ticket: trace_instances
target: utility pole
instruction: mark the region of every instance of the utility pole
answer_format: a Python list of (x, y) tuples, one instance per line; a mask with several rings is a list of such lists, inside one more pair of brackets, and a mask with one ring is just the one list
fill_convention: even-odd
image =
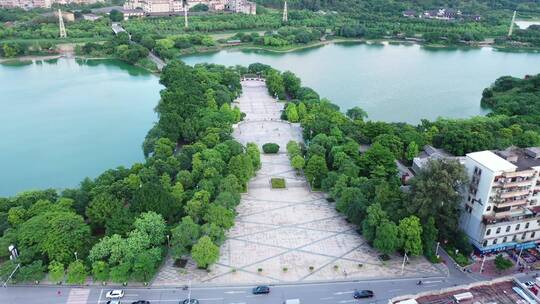
[(515, 20), (517, 12), (518, 11), (514, 11), (510, 27), (508, 35), (509, 39), (511, 37), (513, 32)]
[(66, 38), (67, 36), (67, 35), (63, 19), (61, 10), (59, 9), (58, 9), (59, 27), (59, 32), (60, 38)]
[(282, 22), (284, 23), (288, 23), (288, 14), (287, 1), (285, 0), (284, 4), (283, 13)]
[(188, 22), (188, 14), (189, 6), (187, 0), (183, 0), (182, 5), (183, 3), (184, 12), (184, 16), (185, 28), (187, 29), (189, 25)]
[(437, 242), (435, 255), (437, 258), (438, 260), (439, 256), (438, 251), (440, 246), (440, 242)]

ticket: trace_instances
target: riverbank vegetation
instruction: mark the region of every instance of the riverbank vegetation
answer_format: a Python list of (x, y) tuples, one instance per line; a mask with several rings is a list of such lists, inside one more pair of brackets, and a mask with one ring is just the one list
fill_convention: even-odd
[[(239, 74), (233, 69), (215, 65), (200, 65), (194, 68), (177, 61), (170, 63), (163, 71), (160, 82), (165, 88), (161, 93), (161, 99), (156, 109), (159, 119), (155, 126), (150, 130), (144, 143), (146, 162), (109, 170), (94, 179), (85, 179), (79, 188), (65, 190), (58, 194), (55, 190), (32, 191), (21, 193), (13, 198), (0, 198), (0, 246), (17, 245), (21, 269), (15, 274), (14, 281), (42, 280), (48, 270), (50, 282), (62, 282), (65, 274), (69, 283), (78, 283), (89, 274), (97, 281), (109, 281), (120, 283), (131, 281), (149, 282), (168, 251), (177, 259), (191, 255), (199, 267), (204, 268), (216, 261), (218, 247), (224, 240), (224, 232), (234, 224), (235, 209), (240, 200), (240, 192), (245, 190), (247, 182), (261, 165), (257, 145), (249, 144), (245, 147), (231, 138), (232, 125), (241, 119), (240, 111), (231, 109), (230, 103), (241, 91)], [(0, 254), (3, 263), (0, 267), (0, 276), (5, 280), (16, 265), (8, 259), (7, 249)]]
[[(534, 26), (524, 31), (517, 29), (511, 39), (506, 37), (513, 9), (518, 9), (521, 15), (528, 18), (540, 15), (539, 5), (531, 2), (513, 1), (460, 1), (449, 3), (430, 1), (423, 2), (386, 0), (375, 3), (371, 1), (291, 1), (288, 24), (282, 24), (281, 1), (261, 0), (260, 4), (272, 7), (268, 9), (260, 8), (258, 15), (212, 13), (200, 13), (190, 17), (190, 26), (187, 30), (183, 24), (183, 17), (142, 18), (122, 21), (124, 28), (132, 35), (148, 36), (155, 40), (168, 39), (172, 37), (195, 33), (206, 34), (225, 32), (266, 32), (262, 37), (238, 34), (234, 39), (239, 39), (244, 47), (256, 46), (281, 49), (296, 44), (304, 44), (324, 38), (391, 39), (414, 41), (436, 46), (473, 45), (482, 45), (488, 43), (487, 38), (495, 38), (495, 45), (507, 48), (539, 48), (537, 30)], [(56, 16), (40, 11), (4, 10), (0, 16), (4, 23), (0, 24), (0, 45), (19, 50), (14, 56), (24, 55), (32, 51), (41, 50), (55, 51), (50, 47), (40, 47), (35, 44), (45, 42), (55, 45), (59, 43), (79, 41), (94, 42), (109, 40), (113, 35), (110, 28), (112, 15), (92, 22), (79, 18), (72, 22), (66, 22), (68, 39), (58, 39), (58, 22)], [(461, 9), (466, 16), (480, 16), (480, 19), (461, 18), (454, 20), (443, 20), (424, 18), (414, 18), (402, 16), (405, 10), (421, 11), (442, 8)], [(202, 44), (202, 48), (180, 46), (181, 53), (190, 53), (199, 51), (212, 50), (228, 46), (226, 39), (220, 43), (209, 46)], [(172, 52), (164, 52), (163, 59), (168, 59)], [(3, 56), (15, 54), (12, 52), (3, 52)]]
[[(486, 89), (483, 94), (482, 104), (493, 111), (486, 117), (476, 117), (469, 119), (439, 119), (435, 121), (424, 120), (418, 127), (406, 124), (366, 121), (367, 113), (358, 108), (349, 109), (345, 114), (335, 105), (317, 95), (314, 91), (301, 85), (301, 80), (289, 72), (282, 73), (264, 65), (256, 64), (250, 66), (249, 72), (262, 74), (266, 76), (269, 93), (288, 101), (283, 118), (293, 121), (298, 119), (302, 125), (306, 147), (299, 152), (299, 147), (292, 143), (288, 147), (290, 156), (302, 155), (305, 162), (304, 173), (312, 188), (327, 192), (339, 211), (346, 215), (350, 221), (358, 225), (367, 241), (382, 252), (388, 254), (397, 250), (412, 255), (424, 254), (433, 260), (436, 240), (441, 240), (448, 248), (458, 249), (464, 258), (472, 250), (465, 236), (458, 228), (460, 192), (468, 180), (463, 167), (456, 161), (445, 160), (433, 161), (410, 181), (408, 191), (402, 191), (401, 182), (397, 176), (396, 159), (409, 164), (419, 151), (419, 147), (429, 144), (442, 148), (456, 155), (488, 149), (503, 149), (513, 145), (523, 147), (540, 145), (540, 126), (538, 117), (540, 109), (540, 75), (520, 79), (505, 77), (498, 79), (492, 87)], [(367, 151), (361, 153), (360, 145), (368, 146)]]
[(148, 59), (148, 54), (155, 44), (155, 43), (152, 39), (148, 42), (144, 40), (137, 43), (131, 43), (129, 35), (124, 32), (102, 43), (95, 43), (91, 42), (81, 45), (77, 45), (75, 49), (76, 55), (89, 58), (113, 58), (121, 60), (131, 64), (140, 66), (151, 71), (157, 71), (157, 67), (152, 61)]

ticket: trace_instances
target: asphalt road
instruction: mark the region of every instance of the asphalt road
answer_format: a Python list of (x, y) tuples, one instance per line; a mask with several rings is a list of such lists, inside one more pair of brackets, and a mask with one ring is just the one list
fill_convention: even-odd
[[(398, 295), (417, 293), (421, 291), (441, 289), (455, 284), (445, 277), (424, 279), (422, 285), (417, 285), (418, 279), (403, 279), (377, 280), (350, 282), (320, 283), (284, 285), (271, 286), (271, 292), (267, 295), (252, 295), (251, 290), (253, 286), (239, 287), (192, 287), (190, 296), (199, 300), (201, 304), (277, 304), (282, 303), (287, 299), (300, 299), (302, 303), (311, 304), (379, 303), (388, 303), (388, 299)], [(111, 288), (91, 287), (84, 288), (54, 287), (44, 287), (9, 287), (0, 289), (0, 303), (5, 304), (93, 304), (106, 303), (105, 294)], [(121, 303), (130, 303), (137, 300), (147, 300), (153, 303), (176, 303), (188, 297), (188, 291), (181, 288), (124, 288), (125, 295)], [(370, 299), (355, 300), (352, 295), (355, 289), (367, 289), (375, 291), (375, 297)]]

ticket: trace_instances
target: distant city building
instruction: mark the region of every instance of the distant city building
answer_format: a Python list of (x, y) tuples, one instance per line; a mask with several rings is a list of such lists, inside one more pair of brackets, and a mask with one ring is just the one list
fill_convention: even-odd
[(25, 9), (42, 8), (50, 8), (54, 4), (93, 4), (99, 2), (104, 2), (104, 0), (0, 0), (0, 8), (21, 8)]
[[(142, 9), (144, 13), (149, 15), (153, 14), (176, 13), (184, 12), (184, 8), (182, 4), (182, 0), (127, 0), (123, 6), (124, 10), (129, 10)], [(197, 5), (206, 5), (210, 11), (228, 11), (237, 13), (256, 14), (256, 4), (246, 0), (195, 0), (191, 1), (188, 1), (188, 9), (190, 9)]]
[(103, 17), (98, 15), (92, 14), (83, 14), (82, 16), (83, 20), (94, 21), (98, 20), (99, 19)]
[(417, 15), (416, 11), (412, 10), (407, 10), (403, 12), (403, 16), (406, 17), (416, 17)]
[[(65, 11), (61, 11), (61, 14), (64, 21), (69, 22), (74, 22), (75, 20), (75, 14), (73, 12)], [(54, 15), (56, 16), (54, 17), (58, 17), (59, 14), (58, 11), (55, 11)]]
[(491, 252), (514, 248), (519, 249), (533, 248), (540, 239), (540, 177), (540, 147), (522, 149), (513, 148), (502, 151), (483, 151), (466, 154), (465, 167), (471, 182), (465, 191), (460, 222), (461, 227), (469, 237), (473, 245), (481, 252)]
[(458, 161), (462, 164), (466, 163), (464, 157), (456, 157), (442, 149), (439, 149), (429, 145), (425, 145), (423, 151), (418, 154), (418, 156), (413, 159), (412, 169), (417, 175), (420, 170), (424, 169), (428, 162), (432, 160), (445, 159), (454, 159)]
[(413, 10), (409, 10), (403, 11), (402, 16), (410, 18), (417, 18), (415, 17), (421, 18), (443, 20), (449, 20), (464, 19), (476, 21), (480, 21), (482, 16), (476, 15), (470, 15), (464, 14), (459, 10), (454, 9), (450, 8), (441, 8), (439, 9), (431, 10), (427, 10), (421, 13), (417, 13), (417, 12)]
[(146, 16), (144, 10), (138, 8), (136, 9), (122, 9), (123, 17), (124, 15), (124, 20), (127, 20), (134, 17), (138, 18)]

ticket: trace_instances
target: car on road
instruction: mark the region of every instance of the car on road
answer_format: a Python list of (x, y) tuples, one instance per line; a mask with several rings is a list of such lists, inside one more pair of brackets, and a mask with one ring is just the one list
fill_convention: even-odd
[(529, 281), (525, 283), (524, 283), (528, 288), (532, 288), (535, 284), (535, 282), (533, 281)]
[(252, 293), (255, 294), (269, 294), (270, 292), (270, 288), (268, 286), (260, 285), (262, 286), (258, 286), (252, 289)]
[(122, 290), (111, 290), (106, 293), (106, 298), (111, 299), (119, 299), (123, 297), (124, 295), (124, 291)]
[(353, 297), (356, 299), (366, 298), (370, 298), (374, 296), (374, 292), (370, 290), (355, 290), (353, 294)]
[(180, 302), (179, 304), (199, 304), (200, 302), (196, 299), (185, 299), (185, 300)]
[(145, 300), (140, 300), (136, 301), (131, 303), (132, 304), (150, 304), (150, 302)]

